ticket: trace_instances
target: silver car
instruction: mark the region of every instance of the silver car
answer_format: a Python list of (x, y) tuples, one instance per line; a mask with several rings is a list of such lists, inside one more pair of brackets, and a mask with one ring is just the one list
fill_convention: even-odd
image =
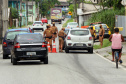
[(67, 28), (75, 28), (79, 27), (77, 22), (71, 22), (67, 23)]
[(65, 46), (65, 52), (68, 53), (69, 53), (69, 50), (88, 50), (89, 53), (93, 53), (93, 39), (89, 29), (74, 28), (72, 29), (70, 29), (66, 38), (65, 39), (65, 43), (66, 41)]

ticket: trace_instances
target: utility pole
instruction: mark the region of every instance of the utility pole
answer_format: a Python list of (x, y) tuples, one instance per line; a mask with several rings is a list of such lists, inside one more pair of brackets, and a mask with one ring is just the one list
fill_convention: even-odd
[(20, 2), (20, 15), (21, 13), (20, 20), (20, 29), (22, 25), (22, 23), (21, 25), (22, 21), (22, 0)]
[(2, 44), (2, 39), (3, 27), (2, 14), (2, 8), (3, 4), (2, 0), (0, 0), (0, 44)]
[(33, 21), (33, 0), (32, 1), (32, 23)]
[(77, 19), (77, 0), (74, 0), (74, 8), (75, 6), (74, 10), (75, 14), (74, 12), (74, 19), (76, 23)]
[(26, 5), (27, 17), (27, 26), (28, 24), (28, 0), (26, 0)]

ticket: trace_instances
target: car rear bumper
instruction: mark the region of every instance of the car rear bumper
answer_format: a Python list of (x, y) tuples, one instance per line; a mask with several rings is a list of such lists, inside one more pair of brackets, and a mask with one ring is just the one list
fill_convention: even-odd
[[(46, 49), (40, 50), (42, 49), (38, 50), (34, 51), (35, 50), (26, 50), (20, 51), (20, 48), (18, 51), (18, 49), (14, 52), (14, 56), (16, 56), (13, 58), (22, 59), (32, 59), (33, 61), (33, 59), (37, 60), (38, 58), (38, 60), (42, 58), (44, 58), (48, 56), (48, 50)], [(36, 52), (36, 55), (27, 55), (28, 52)]]
[(11, 54), (10, 49), (11, 48), (3, 48), (3, 54), (6, 55), (10, 55)]
[(80, 47), (70, 46), (65, 47), (68, 48), (70, 50), (87, 50), (91, 48), (93, 47), (84, 47), (78, 46)]
[(53, 19), (50, 21), (55, 22), (61, 22), (62, 19)]

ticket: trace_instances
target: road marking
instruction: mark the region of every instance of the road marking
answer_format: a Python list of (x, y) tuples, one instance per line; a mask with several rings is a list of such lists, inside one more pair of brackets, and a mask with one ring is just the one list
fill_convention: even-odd
[[(111, 61), (111, 60), (108, 59), (99, 54), (94, 51), (95, 54), (107, 61), (111, 63), (116, 66), (116, 63)], [(126, 71), (126, 68), (122, 65), (119, 64), (118, 66), (124, 70)], [(115, 66), (115, 68), (116, 68), (116, 67)]]

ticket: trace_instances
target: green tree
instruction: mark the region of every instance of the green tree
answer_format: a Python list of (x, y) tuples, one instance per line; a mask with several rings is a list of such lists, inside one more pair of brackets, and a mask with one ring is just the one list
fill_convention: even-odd
[(11, 8), (11, 15), (12, 19), (18, 18), (19, 14), (18, 16), (17, 9), (13, 8)]

